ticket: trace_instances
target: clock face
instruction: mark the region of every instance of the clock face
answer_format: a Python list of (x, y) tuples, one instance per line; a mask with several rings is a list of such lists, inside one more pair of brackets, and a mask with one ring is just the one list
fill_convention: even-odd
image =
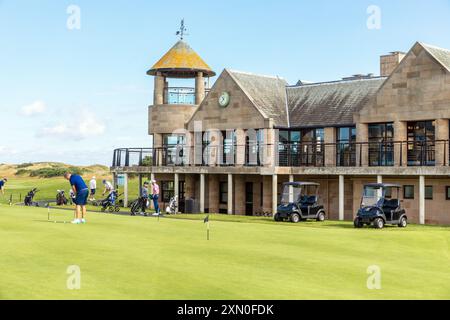
[(219, 99), (219, 103), (220, 107), (225, 108), (229, 105), (230, 101), (230, 96), (228, 92), (224, 92), (220, 95)]

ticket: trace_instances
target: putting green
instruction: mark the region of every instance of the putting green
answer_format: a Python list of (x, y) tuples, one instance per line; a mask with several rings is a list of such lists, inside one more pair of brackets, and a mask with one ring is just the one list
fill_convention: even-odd
[[(211, 241), (206, 241), (206, 229), (201, 216), (196, 216), (161, 219), (98, 214), (90, 214), (88, 225), (72, 225), (47, 222), (47, 209), (0, 206), (0, 299), (345, 299), (450, 299), (450, 257), (449, 252), (450, 228), (413, 226), (406, 229), (390, 228), (381, 231), (370, 229), (355, 230), (350, 223), (327, 222), (322, 224), (311, 222), (294, 225), (287, 223), (277, 224), (266, 218), (211, 216)], [(368, 290), (367, 285), (367, 268), (373, 265), (379, 266), (381, 273), (381, 290)], [(68, 266), (78, 266), (81, 271), (81, 290), (67, 290)], [(71, 218), (71, 212), (56, 210), (52, 212), (52, 220)]]

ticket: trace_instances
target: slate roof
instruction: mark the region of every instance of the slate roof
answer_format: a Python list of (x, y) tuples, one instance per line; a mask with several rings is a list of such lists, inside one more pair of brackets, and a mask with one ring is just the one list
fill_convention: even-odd
[(380, 77), (368, 79), (340, 81), (307, 85), (290, 87), (286, 87), (289, 110), (289, 119), (291, 127), (312, 127), (316, 126), (325, 127), (329, 126), (350, 125), (354, 123), (353, 117), (354, 113), (360, 110), (377, 92), (387, 78)]
[(450, 72), (450, 50), (422, 43), (420, 43), (424, 48), (426, 50), (440, 63)]
[(288, 122), (286, 106), (286, 93), (285, 89), (288, 84), (284, 79), (277, 77), (259, 75), (226, 69), (226, 70), (247, 95), (256, 107), (262, 114), (266, 118), (272, 118), (274, 121), (274, 125), (278, 127), (288, 127)]

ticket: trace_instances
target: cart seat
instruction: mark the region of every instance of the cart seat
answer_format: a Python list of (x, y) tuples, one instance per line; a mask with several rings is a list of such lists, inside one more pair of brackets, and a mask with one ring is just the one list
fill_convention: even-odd
[(382, 208), (383, 212), (387, 212), (389, 213), (398, 209), (400, 205), (400, 201), (398, 199), (394, 199), (392, 200), (385, 200), (385, 201)]
[(317, 201), (317, 197), (315, 196), (309, 196), (311, 197), (306, 196), (302, 198), (300, 203), (302, 207), (307, 207), (315, 205)]

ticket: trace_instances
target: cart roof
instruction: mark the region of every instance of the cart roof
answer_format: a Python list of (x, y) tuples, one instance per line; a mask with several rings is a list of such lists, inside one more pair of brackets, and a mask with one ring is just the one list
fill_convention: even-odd
[(365, 187), (378, 188), (401, 188), (402, 186), (397, 184), (393, 184), (375, 183), (369, 183), (371, 184), (366, 184)]
[(297, 187), (306, 186), (317, 186), (317, 187), (321, 185), (317, 183), (307, 182), (288, 182), (290, 183), (285, 183), (284, 185)]

